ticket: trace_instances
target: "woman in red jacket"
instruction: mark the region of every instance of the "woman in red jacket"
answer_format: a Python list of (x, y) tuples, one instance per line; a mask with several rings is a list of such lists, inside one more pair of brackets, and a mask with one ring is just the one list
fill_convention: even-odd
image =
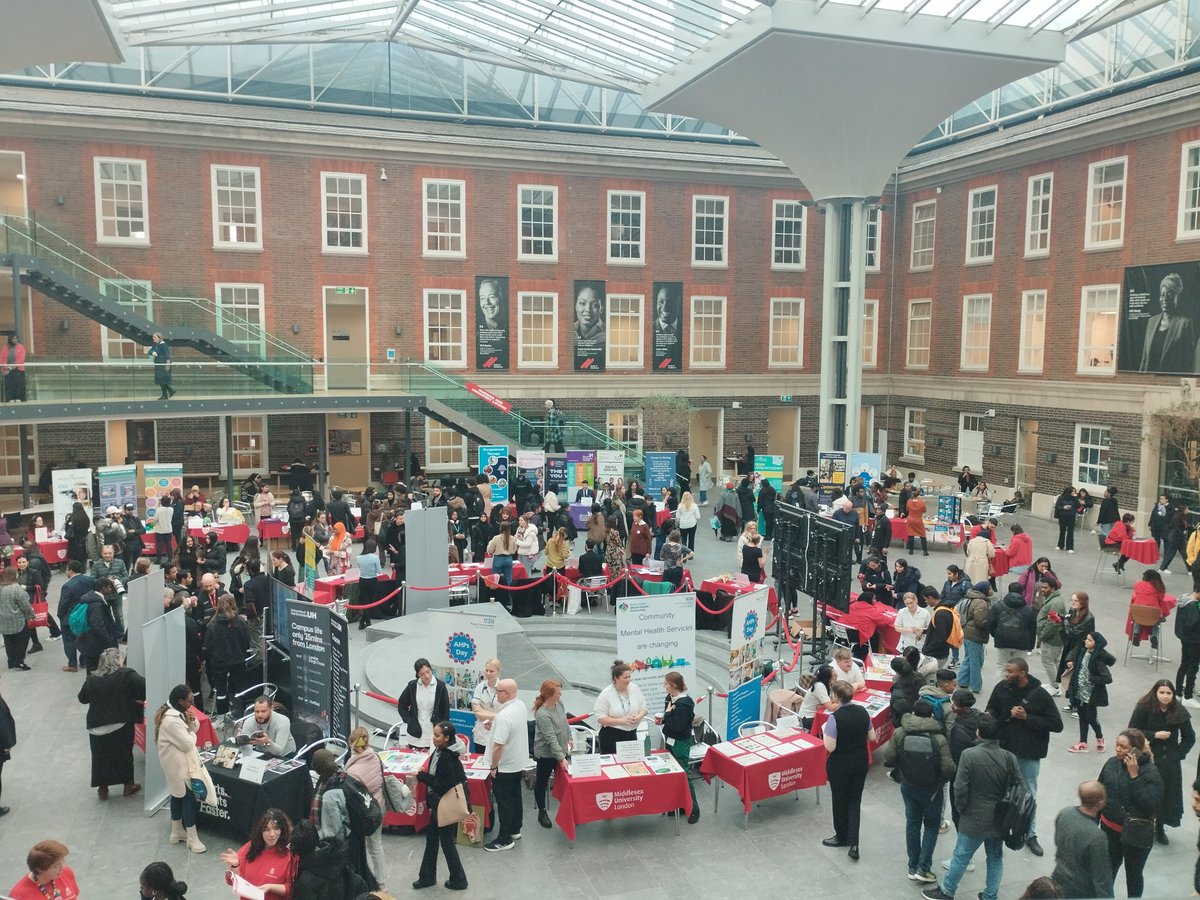
[(258, 820), (251, 832), (250, 840), (237, 851), (228, 848), (221, 855), (221, 859), (227, 865), (226, 884), (233, 884), (233, 874), (239, 875), (249, 883), (261, 889), (270, 900), (286, 900), (290, 897), (295, 865), (294, 857), (288, 848), (291, 835), (291, 824), (286, 814), (277, 809), (268, 809)]
[[(1119, 522), (1114, 523), (1104, 542), (1104, 547), (1120, 547), (1125, 539), (1135, 540), (1134, 524), (1135, 516), (1130, 513), (1125, 513)], [(1127, 556), (1121, 554), (1113, 565), (1114, 570), (1121, 573), (1128, 560)]]
[[(1159, 571), (1148, 567), (1139, 581), (1135, 583), (1131, 604), (1157, 608), (1160, 614), (1160, 624), (1169, 614), (1177, 602), (1175, 597), (1166, 593), (1165, 585)], [(1136, 626), (1136, 633), (1131, 614), (1128, 615), (1125, 631), (1135, 646), (1139, 645), (1141, 640), (1147, 637), (1151, 638), (1152, 649), (1158, 649), (1158, 633), (1160, 625), (1150, 626)]]
[(1022, 574), (1032, 563), (1032, 541), (1030, 536), (1025, 533), (1021, 525), (1014, 523), (1011, 527), (1012, 536), (1004, 551), (1009, 561), (1009, 570), (1011, 574)]

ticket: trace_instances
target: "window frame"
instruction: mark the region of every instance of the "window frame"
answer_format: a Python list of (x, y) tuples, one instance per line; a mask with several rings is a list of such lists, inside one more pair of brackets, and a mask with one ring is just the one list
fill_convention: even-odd
[[(230, 432), (235, 444), (232, 454), (234, 462), (234, 474), (238, 476), (247, 476), (255, 472), (264, 472), (270, 470), (266, 463), (269, 459), (269, 432), (267, 415), (259, 416), (243, 413), (230, 416)], [(249, 437), (261, 439), (261, 449), (239, 450), (236, 445), (238, 437)], [(250, 467), (238, 466), (239, 454), (252, 454), (260, 457), (260, 462)], [(258, 420), (259, 431), (248, 430), (239, 432), (237, 425), (237, 419)], [(219, 448), (223, 461), (228, 453), (226, 430), (222, 427), (219, 431)]]
[[(11, 486), (20, 485), (22, 481), (21, 470), (19, 425), (0, 425), (0, 485)], [(30, 472), (40, 472), (39, 453), (39, 425), (33, 425), (27, 428), (27, 444)], [(10, 439), (16, 441), (17, 453), (14, 457), (7, 454)], [(11, 439), (6, 429), (12, 429), (13, 433)], [(14, 474), (3, 473), (15, 470)]]
[[(1186, 240), (1200, 239), (1200, 141), (1192, 141), (1181, 144), (1180, 165), (1180, 183), (1178, 199), (1177, 228), (1176, 239), (1181, 241)], [(1185, 197), (1188, 192), (1188, 173), (1195, 173), (1195, 183), (1196, 206), (1190, 209), (1185, 206)], [(1197, 151), (1197, 161), (1194, 167), (1188, 167), (1188, 155), (1193, 151)], [(1189, 229), (1184, 226), (1190, 213), (1196, 221), (1196, 228)]]
[[(1076, 373), (1081, 375), (1106, 377), (1116, 375), (1119, 332), (1117, 317), (1119, 317), (1122, 286), (1117, 284), (1082, 285), (1080, 297), (1080, 312), (1078, 336), (1077, 366)], [(1113, 307), (1112, 312), (1114, 323), (1111, 366), (1088, 366), (1086, 351), (1098, 345), (1085, 343), (1087, 317), (1089, 313), (1087, 302), (1089, 295), (1094, 297), (1103, 291), (1111, 292), (1113, 299)], [(1092, 310), (1092, 314), (1099, 314)]]
[[(464, 179), (423, 178), (421, 191), (422, 219), (422, 257), (430, 258), (466, 259), (468, 254), (467, 249), (467, 205), (466, 201), (467, 185)], [(436, 237), (440, 239), (448, 235), (452, 238), (457, 238), (460, 246), (458, 250), (430, 249), (431, 234), (429, 228), (431, 218), (429, 208), (431, 200), (429, 193), (430, 187), (443, 187), (458, 188), (458, 199), (444, 201), (437, 197), (431, 202), (452, 204), (457, 202), (458, 210), (457, 218), (459, 227), (457, 232), (438, 233)]]
[[(605, 320), (606, 348), (605, 365), (607, 369), (634, 370), (643, 368), (645, 364), (645, 332), (646, 328), (645, 315), (645, 295), (626, 293), (608, 293), (606, 297)], [(636, 331), (637, 337), (637, 346), (636, 361), (614, 361), (614, 337), (619, 331), (613, 327), (614, 306), (616, 302), (636, 301), (638, 324)]]
[[(908, 301), (905, 368), (912, 369), (929, 370), (932, 356), (932, 298), (913, 298)], [(913, 363), (913, 325), (914, 321), (913, 308), (915, 304), (928, 304), (928, 315), (919, 317), (918, 320), (928, 322), (926, 346), (915, 348), (926, 354), (926, 361), (922, 363)]]
[[(611, 441), (625, 448), (629, 452), (640, 455), (642, 451), (644, 435), (644, 421), (641, 409), (618, 409), (606, 409), (605, 432)], [(613, 430), (614, 426), (613, 416), (620, 416), (624, 418), (632, 417), (636, 418), (637, 441), (627, 441), (618, 436), (614, 436)], [(629, 427), (623, 423), (616, 427), (623, 429)]]
[[(929, 271), (934, 267), (936, 255), (936, 241), (937, 203), (936, 198), (913, 204), (911, 212), (910, 257), (910, 271)], [(918, 225), (929, 227), (929, 243), (928, 247), (917, 248), (918, 235)], [(933, 210), (933, 215), (927, 220), (918, 220), (918, 213), (927, 208)], [(917, 263), (917, 253), (928, 253), (929, 257), (928, 263)]]
[[(964, 294), (962, 301), (962, 313), (960, 343), (960, 363), (959, 367), (961, 371), (987, 372), (990, 364), (990, 343), (992, 324), (992, 304), (993, 296), (989, 293)], [(968, 362), (968, 354), (972, 349), (968, 344), (968, 337), (970, 329), (969, 311), (972, 301), (986, 301), (987, 307), (987, 342), (983, 348), (984, 358), (982, 364)], [(973, 351), (977, 352), (979, 348), (975, 347)]]
[[(1072, 474), (1076, 486), (1088, 488), (1089, 492), (1100, 494), (1108, 487), (1109, 462), (1112, 452), (1112, 426), (1106, 425), (1083, 423), (1076, 423), (1073, 447)], [(1097, 451), (1096, 463), (1089, 463), (1086, 468), (1095, 470), (1099, 473), (1102, 469), (1103, 478), (1094, 483), (1079, 478), (1082, 464), (1081, 452), (1085, 447)], [(1083, 443), (1083, 429), (1108, 433), (1108, 443)], [(1108, 454), (1102, 461), (1099, 457), (1104, 454)]]
[[(691, 235), (691, 264), (693, 268), (725, 269), (729, 267), (729, 195), (693, 194), (692, 200)], [(721, 229), (720, 260), (697, 260), (697, 253), (703, 247), (718, 247), (710, 244), (701, 245), (697, 243), (697, 234), (698, 220), (702, 214), (699, 209), (700, 201), (721, 201)], [(717, 214), (704, 213), (703, 215), (711, 217)]]
[[(904, 414), (904, 440), (902, 458), (921, 463), (925, 462), (925, 453), (927, 446), (927, 423), (925, 419), (927, 408), (906, 406)], [(915, 440), (910, 434), (918, 427), (921, 431), (920, 443), (921, 447), (920, 453), (912, 452), (911, 447)], [(914, 413), (920, 413), (921, 421), (919, 426), (912, 421)]]
[[(728, 298), (724, 296), (708, 295), (692, 295), (689, 301), (689, 333), (688, 337), (689, 345), (689, 369), (723, 369), (726, 365), (726, 345), (728, 321)], [(720, 354), (719, 361), (707, 361), (697, 362), (696, 357), (697, 344), (696, 337), (699, 331), (696, 327), (697, 311), (697, 301), (719, 301), (721, 310), (721, 324), (719, 344)], [(706, 349), (711, 345), (704, 345)]]
[[(1027, 198), (1025, 227), (1024, 258), (1040, 258), (1049, 256), (1052, 232), (1054, 172), (1045, 172), (1029, 177), (1027, 184)], [(1035, 204), (1044, 204), (1045, 208), (1044, 213), (1046, 220), (1045, 228), (1035, 227)], [(1032, 248), (1031, 243), (1034, 238), (1044, 234), (1045, 246), (1041, 248)], [(1044, 181), (1049, 183), (1044, 194), (1035, 195), (1035, 186)], [(1039, 210), (1037, 217), (1039, 221), (1042, 214)]]
[[(321, 242), (323, 254), (360, 256), (368, 255), (368, 217), (367, 178), (364, 174), (348, 172), (323, 171), (319, 174), (321, 189)], [(330, 212), (329, 203), (330, 193), (326, 182), (326, 178), (343, 178), (358, 182), (361, 187), (361, 228), (334, 228), (335, 232), (352, 234), (357, 230), (361, 239), (361, 246), (357, 247), (330, 246), (328, 242), (330, 228), (328, 220)], [(354, 197), (350, 194), (336, 194), (340, 197)]]
[[(262, 172), (260, 166), (241, 166), (214, 163), (210, 165), (211, 199), (211, 207), (214, 249), (253, 252), (262, 251), (265, 226), (263, 218), (263, 203)], [(256, 182), (254, 190), (255, 202), (255, 220), (256, 240), (252, 242), (241, 241), (237, 242), (224, 241), (221, 237), (220, 206), (218, 198), (220, 188), (218, 184), (218, 171), (254, 172)], [(245, 191), (244, 187), (237, 189)]]
[[(425, 470), (431, 473), (464, 472), (468, 470), (468, 441), (466, 436), (442, 423), (425, 416), (424, 421), (424, 432)], [(457, 437), (455, 444), (438, 445), (440, 449), (450, 449), (454, 451), (456, 459), (449, 462), (433, 462), (430, 450), (433, 445), (430, 436), (431, 427)], [(456, 458), (461, 455), (461, 462)]]
[[(767, 356), (768, 368), (775, 369), (802, 369), (804, 364), (805, 313), (806, 303), (804, 297), (771, 297), (769, 303), (769, 326)], [(791, 304), (799, 304), (798, 316), (786, 318), (795, 318), (799, 322), (798, 333), (798, 342), (796, 348), (796, 361), (775, 361), (777, 331), (776, 326), (776, 318), (785, 318), (777, 315), (776, 306), (784, 303)]]
[[(558, 368), (558, 331), (559, 297), (558, 292), (534, 291), (518, 291), (517, 296), (517, 315), (518, 331), (517, 368), (523, 370), (545, 370)], [(543, 347), (548, 346), (540, 343), (534, 344), (526, 339), (526, 334), (524, 300), (533, 298), (548, 298), (551, 302), (550, 316), (551, 320), (551, 341), (549, 345), (551, 352), (550, 361), (525, 361), (523, 354), (525, 347)], [(545, 314), (539, 311), (538, 315)]]
[[(646, 266), (646, 237), (647, 195), (645, 191), (610, 189), (606, 193), (605, 253), (607, 265)], [(629, 213), (624, 209), (614, 210), (613, 204), (614, 198), (638, 198), (637, 227), (638, 238), (636, 242), (621, 240), (615, 242), (620, 245), (637, 246), (637, 257), (614, 257), (612, 253), (614, 243), (612, 232), (614, 225), (612, 220), (614, 213)]]
[[(516, 218), (517, 222), (517, 260), (523, 262), (546, 263), (557, 263), (559, 258), (560, 242), (559, 189), (557, 185), (535, 184), (517, 184)], [(523, 191), (550, 191), (552, 201), (548, 207), (551, 212), (551, 237), (530, 237), (529, 241), (549, 241), (552, 251), (548, 254), (537, 254), (523, 251), (525, 224), (522, 213), (526, 205), (522, 198)], [(536, 208), (545, 209), (545, 204)]]
[(870, 206), (865, 209), (864, 234), (864, 264), (866, 273), (877, 273), (881, 271), (882, 242), (883, 228), (883, 212), (881, 206)]
[[(864, 298), (863, 354), (861, 364), (863, 369), (874, 369), (878, 367), (878, 349), (879, 313), (880, 299)], [(870, 351), (870, 360), (866, 359), (868, 347)], [(869, 332), (866, 325), (869, 321), (871, 326)], [(868, 308), (873, 311), (868, 314)]]
[[(265, 283), (237, 282), (215, 282), (214, 287), (213, 301), (216, 312), (216, 320), (214, 324), (214, 331), (221, 337), (249, 350), (251, 346), (248, 342), (235, 340), (222, 333), (221, 314), (222, 305), (221, 298), (222, 290), (226, 288), (236, 290), (256, 290), (258, 295), (258, 327), (262, 333), (257, 346), (258, 355), (262, 358), (266, 358), (266, 310)], [(231, 309), (236, 312), (239, 317), (246, 319), (238, 310), (245, 307), (232, 306)]]
[[(100, 278), (98, 282), (98, 289), (102, 296), (127, 307), (153, 321), (153, 298), (152, 281), (148, 279), (112, 279)], [(107, 362), (124, 362), (133, 363), (145, 359), (145, 350), (134, 341), (109, 331), (103, 323), (99, 328), (101, 359)], [(108, 293), (108, 287), (118, 291), (131, 291), (129, 286), (135, 286), (146, 293), (145, 298), (138, 297), (132, 302), (122, 302), (118, 296), (110, 297)], [(114, 340), (120, 346), (132, 348), (132, 356), (112, 356), (109, 348)]]
[[(150, 247), (150, 220), (148, 174), (148, 162), (143, 159), (121, 157), (93, 156), (94, 193), (97, 245)], [(101, 176), (101, 166), (108, 163), (140, 166), (141, 172), (140, 186), (142, 197), (142, 215), (141, 219), (143, 238), (133, 237), (133, 228), (130, 237), (123, 237), (119, 235), (105, 235), (103, 226), (105, 221), (103, 205), (102, 186), (105, 182)], [(110, 221), (117, 223), (122, 220), (114, 216)], [(134, 182), (120, 182), (125, 185)]]
[[(968, 223), (966, 231), (965, 265), (982, 265), (994, 263), (998, 230), (998, 202), (999, 198), (998, 183), (970, 190), (968, 194)], [(993, 196), (990, 206), (976, 206), (976, 198), (990, 191)], [(976, 227), (986, 227), (990, 224), (991, 234), (989, 238), (975, 238)], [(972, 246), (990, 242), (990, 253), (975, 255)], [(991, 214), (991, 222), (976, 222), (976, 216), (990, 210)]]
[[(423, 326), (422, 339), (425, 364), (439, 368), (452, 369), (464, 369), (468, 366), (467, 357), (467, 291), (447, 288), (427, 288), (422, 291)], [(446, 359), (435, 360), (430, 357), (430, 298), (434, 295), (446, 295), (457, 298), (461, 302), (457, 311), (461, 319), (461, 337), (458, 343), (459, 358), (454, 360)], [(448, 347), (455, 346), (451, 341), (437, 344)]]
[[(1124, 229), (1126, 208), (1128, 200), (1128, 156), (1119, 156), (1091, 163), (1088, 168), (1087, 190), (1085, 210), (1084, 251), (1116, 249), (1124, 245)], [(1104, 224), (1095, 220), (1095, 213), (1102, 204), (1096, 202), (1095, 192), (1105, 190), (1106, 185), (1096, 185), (1096, 175), (1103, 167), (1121, 165), (1120, 193), (1121, 191), (1119, 226), (1119, 237), (1102, 240), (1094, 239), (1092, 233), (1094, 228), (1100, 227)]]
[[(807, 208), (801, 201), (772, 198), (771, 241), (771, 270), (776, 271), (806, 271), (806, 266), (808, 225), (807, 220)], [(799, 222), (799, 248), (781, 247), (779, 241), (781, 236), (779, 225), (781, 221)], [(799, 254), (799, 262), (779, 262), (776, 257), (779, 252), (795, 252)], [(782, 216), (780, 210), (780, 206), (793, 206), (798, 208), (800, 212), (798, 219), (792, 216)]]
[[(1048, 314), (1048, 291), (1044, 289), (1032, 289), (1021, 292), (1021, 315), (1017, 372), (1024, 374), (1043, 374), (1045, 365), (1045, 333)], [(1034, 348), (1027, 340), (1031, 323), (1038, 329), (1039, 345)], [(1041, 311), (1030, 310), (1030, 301), (1041, 302)], [(1026, 360), (1030, 353), (1038, 353), (1038, 359), (1036, 365)], [(1040, 317), (1040, 326), (1035, 322), (1035, 317)]]

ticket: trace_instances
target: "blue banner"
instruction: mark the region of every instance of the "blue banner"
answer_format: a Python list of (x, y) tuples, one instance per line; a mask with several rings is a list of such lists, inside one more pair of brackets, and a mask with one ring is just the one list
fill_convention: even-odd
[(508, 446), (493, 445), (495, 446), (480, 446), (478, 450), (479, 472), (488, 478), (491, 490), (491, 499), (493, 503), (503, 503), (509, 500), (509, 469)]
[(659, 493), (663, 487), (672, 488), (676, 486), (676, 452), (649, 452), (645, 454), (645, 490), (647, 496), (657, 499)]
[(729, 740), (737, 737), (739, 727), (745, 723), (758, 720), (761, 712), (761, 698), (762, 686), (760, 678), (753, 677), (737, 687), (730, 690), (728, 695), (727, 708), (726, 739)]

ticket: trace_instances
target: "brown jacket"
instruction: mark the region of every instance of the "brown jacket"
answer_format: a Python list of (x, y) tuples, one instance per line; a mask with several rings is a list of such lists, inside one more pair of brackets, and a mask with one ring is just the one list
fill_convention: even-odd
[(645, 556), (650, 554), (652, 541), (652, 533), (650, 527), (643, 521), (635, 523), (630, 530), (629, 541), (629, 551), (631, 555), (635, 554)]

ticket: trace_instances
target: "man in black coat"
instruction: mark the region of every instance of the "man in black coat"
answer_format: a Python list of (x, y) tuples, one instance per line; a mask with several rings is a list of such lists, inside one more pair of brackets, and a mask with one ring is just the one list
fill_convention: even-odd
[(69, 560), (68, 565), (68, 580), (62, 585), (58, 607), (58, 617), (61, 624), (63, 636), (63, 647), (67, 660), (67, 665), (63, 667), (63, 671), (78, 672), (78, 662), (76, 638), (69, 628), (68, 619), (71, 611), (82, 597), (95, 589), (96, 581), (93, 577), (84, 573), (85, 563), (78, 560)]
[(119, 642), (119, 633), (110, 603), (117, 592), (118, 585), (114, 578), (102, 578), (96, 581), (95, 589), (83, 595), (78, 602), (88, 606), (87, 629), (81, 634), (74, 636), (80, 662), (90, 674), (98, 664), (101, 653), (107, 649), (117, 647)]
[(1001, 669), (1012, 659), (1022, 658), (1035, 647), (1037, 634), (1037, 615), (1033, 608), (1026, 604), (1020, 583), (1009, 583), (1007, 594), (998, 602), (993, 602), (988, 611), (988, 632), (997, 651), (999, 665)]
[(351, 511), (350, 505), (344, 498), (344, 493), (340, 490), (334, 490), (326, 510), (329, 522), (331, 527), (339, 522), (343, 524), (349, 534), (353, 534), (357, 523)]
[(1044, 854), (1037, 836), (1037, 787), (1041, 760), (1048, 755), (1049, 733), (1062, 731), (1064, 726), (1059, 710), (1050, 694), (1043, 688), (1040, 681), (1029, 674), (1028, 663), (1024, 656), (1009, 660), (1005, 667), (1003, 681), (996, 685), (986, 706), (986, 711), (994, 717), (1000, 725), (1000, 747), (1013, 753), (1026, 785), (1034, 799), (1034, 811), (1026, 844), (1036, 857)]

